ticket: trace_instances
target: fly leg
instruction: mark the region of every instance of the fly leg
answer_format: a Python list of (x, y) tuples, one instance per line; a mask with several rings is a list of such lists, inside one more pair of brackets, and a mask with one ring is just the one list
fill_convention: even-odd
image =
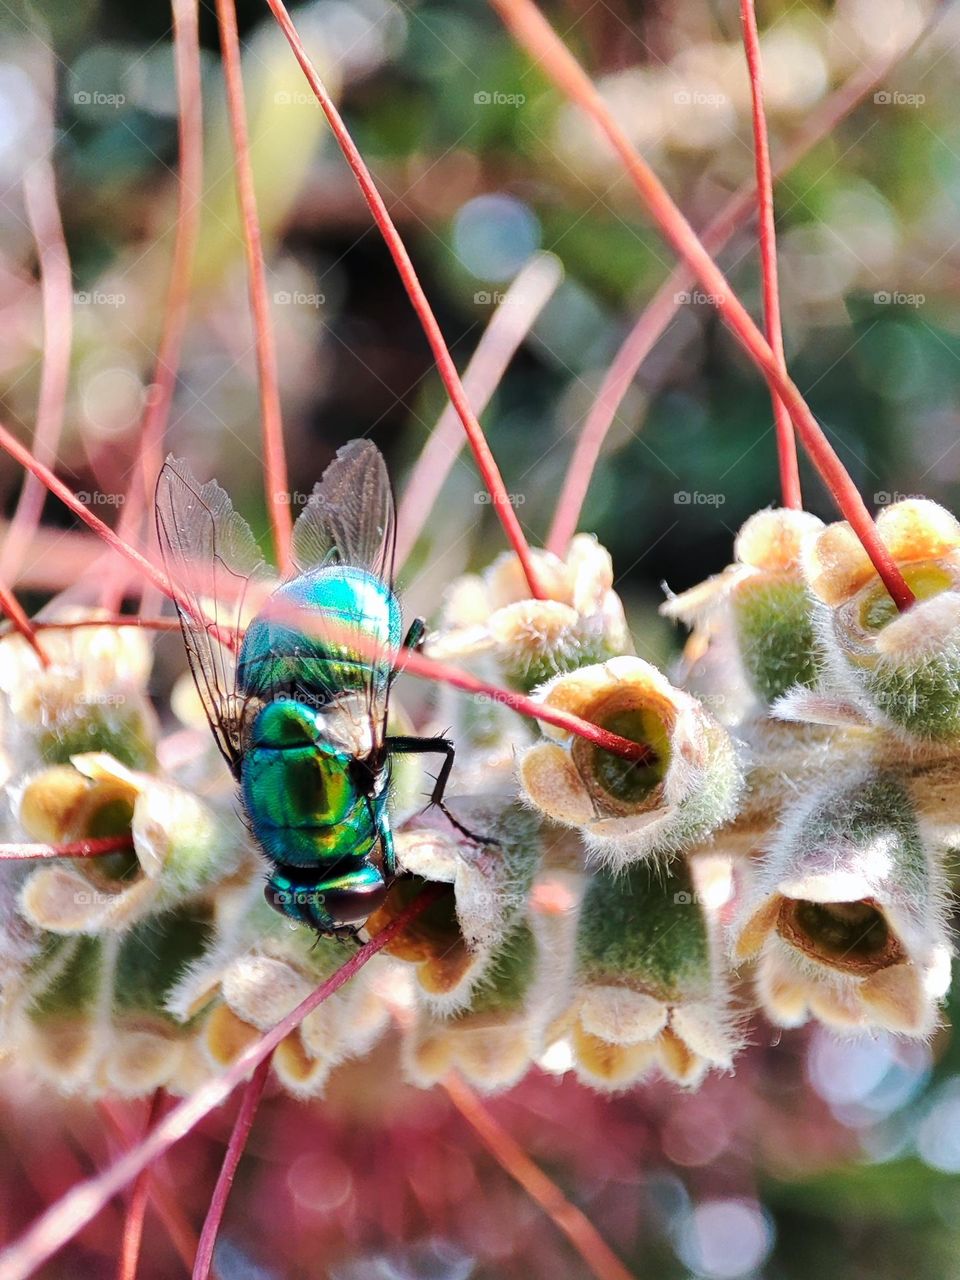
[(416, 617), (411, 624), (403, 643), (404, 647), (419, 652), (422, 650), (426, 636), (426, 623), (424, 618), (420, 617)]
[(442, 736), (431, 737), (393, 736), (386, 739), (386, 747), (389, 752), (399, 754), (439, 754), (444, 756), (444, 760), (435, 782), (428, 806), (437, 806), (458, 831), (476, 844), (500, 844), (496, 839), (473, 832), (456, 819), (443, 800), (445, 789), (455, 760), (455, 747), (451, 740)]

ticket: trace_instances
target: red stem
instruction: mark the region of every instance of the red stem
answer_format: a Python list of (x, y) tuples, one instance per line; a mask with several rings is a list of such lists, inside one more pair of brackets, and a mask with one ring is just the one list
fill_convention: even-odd
[(59, 844), (21, 842), (0, 844), (0, 860), (44, 860), (58, 858), (92, 858), (115, 852), (128, 850), (134, 847), (131, 835), (91, 838)]
[(150, 400), (144, 416), (140, 435), (141, 487), (139, 504), (129, 503), (120, 530), (127, 535), (138, 519), (133, 507), (146, 508), (151, 501), (162, 462), (164, 437), (174, 393), (189, 313), (191, 278), (200, 226), (203, 176), (203, 119), (198, 7), (197, 0), (172, 0), (175, 66), (178, 109), (178, 188), (175, 239), (163, 321), (152, 380)]
[(28, 1280), (41, 1266), (91, 1221), (119, 1191), (187, 1134), (237, 1087), (310, 1013), (334, 993), (435, 901), (447, 886), (429, 886), (417, 898), (259, 1040), (247, 1047), (226, 1071), (201, 1085), (194, 1093), (174, 1106), (140, 1143), (106, 1169), (76, 1185), (34, 1221), (31, 1227), (0, 1254), (0, 1280)]
[[(171, 1184), (169, 1171), (165, 1160), (160, 1160), (151, 1165), (152, 1177), (148, 1184), (155, 1211), (166, 1229), (173, 1245), (187, 1272), (191, 1270), (197, 1247), (197, 1238)], [(126, 1148), (135, 1140), (118, 1104), (108, 1099), (100, 1099), (97, 1108)]]
[(249, 295), (254, 324), (259, 386), (265, 473), (265, 495), (272, 526), (277, 562), (282, 575), (286, 576), (292, 568), (291, 552), (292, 516), (288, 496), (289, 487), (284, 446), (276, 354), (271, 327), (261, 231), (258, 216), (245, 107), (240, 48), (234, 0), (216, 0), (226, 91), (235, 158), (238, 199), (240, 206), (249, 279)]
[(369, 171), (307, 53), (282, 0), (266, 0), (286, 37), (329, 123), (339, 145), (355, 176), (381, 234), (389, 250), (433, 353), (441, 379), (462, 423), (482, 477), (507, 537), (521, 564), (532, 596), (539, 599), (545, 598), (527, 542), (484, 434), (468, 399), (438, 324), (415, 271), (412, 262)]
[[(133, 1185), (125, 1219), (117, 1276), (117, 1280), (135, 1280), (139, 1262), (146, 1211), (151, 1193), (151, 1168), (142, 1169)], [(162, 1088), (158, 1088), (153, 1095), (144, 1126), (144, 1135), (150, 1131), (159, 1118), (166, 1094)]]
[(866, 505), (795, 384), (784, 372), (770, 346), (655, 173), (633, 145), (584, 71), (531, 0), (490, 0), (514, 36), (565, 94), (575, 101), (605, 133), (666, 240), (684, 258), (710, 294), (728, 327), (786, 404), (803, 444), (844, 517), (855, 531), (899, 610), (907, 609), (916, 599), (877, 532)]
[(517, 1182), (544, 1211), (569, 1240), (597, 1280), (634, 1280), (632, 1274), (610, 1248), (584, 1213), (568, 1200), (559, 1188), (527, 1154), (494, 1117), (473, 1090), (458, 1075), (452, 1075), (443, 1080), (443, 1086), (454, 1105), (504, 1170)]
[(413, 649), (401, 649), (398, 659), (398, 670), (441, 683), (475, 694), (479, 694), (504, 705), (519, 713), (553, 725), (593, 743), (598, 747), (629, 760), (642, 761), (650, 756), (650, 747), (622, 737), (570, 713), (534, 700), (521, 694), (486, 683), (468, 672), (431, 658)]
[[(34, 455), (51, 467), (55, 462), (62, 430), (71, 359), (73, 298), (71, 267), (58, 204), (54, 170), (48, 159), (40, 159), (25, 174), (23, 184), (25, 207), (37, 250), (43, 310), (43, 357), (33, 445)], [(25, 478), (0, 557), (0, 579), (15, 581), (26, 548), (39, 524), (45, 495), (42, 484), (29, 473)]]
[[(780, 310), (772, 175), (767, 126), (764, 107), (760, 48), (754, 0), (739, 0), (744, 43), (751, 88), (760, 256), (761, 260), (765, 334), (782, 370), (786, 370)], [(800, 510), (802, 505), (797, 453), (792, 422), (783, 401), (776, 390), (771, 390), (783, 507)]]
[(31, 622), (14, 594), (4, 583), (0, 582), (0, 611), (7, 616), (14, 627), (20, 632), (36, 653), (41, 664), (45, 668), (49, 667), (50, 660), (41, 645)]
[(245, 1148), (266, 1084), (272, 1059), (272, 1054), (262, 1060), (244, 1088), (239, 1111), (232, 1131), (223, 1163), (204, 1223), (192, 1272), (192, 1280), (209, 1280), (217, 1237), (237, 1169)]

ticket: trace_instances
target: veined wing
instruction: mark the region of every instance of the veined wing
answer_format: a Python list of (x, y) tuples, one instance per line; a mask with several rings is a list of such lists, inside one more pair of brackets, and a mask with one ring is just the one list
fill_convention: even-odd
[(294, 527), (292, 548), (294, 561), (301, 575), (323, 566), (339, 565), (364, 570), (387, 589), (384, 604), (389, 622), (381, 618), (379, 626), (371, 628), (372, 614), (358, 611), (352, 616), (319, 612), (314, 621), (314, 635), (334, 648), (344, 644), (354, 647), (364, 666), (364, 702), (376, 745), (385, 737), (387, 707), (395, 657), (391, 650), (399, 643), (399, 607), (392, 592), (396, 530), (394, 499), (388, 473), (380, 451), (370, 441), (354, 440), (340, 449), (316, 486)]
[(159, 542), (167, 574), (183, 596), (184, 603), (176, 602), (190, 668), (218, 746), (235, 775), (239, 773), (244, 699), (236, 690), (235, 663), (221, 638), (232, 633), (239, 645), (244, 612), (249, 607), (251, 582), (268, 580), (267, 569), (248, 524), (234, 509), (227, 493), (213, 480), (201, 486), (184, 461), (169, 456), (161, 470), (156, 490), (156, 519)]
[(293, 559), (301, 573), (333, 561), (367, 570), (375, 577), (392, 587), (396, 530), (393, 494), (385, 464), (379, 450), (369, 441), (355, 440), (340, 449), (315, 487), (293, 530)]

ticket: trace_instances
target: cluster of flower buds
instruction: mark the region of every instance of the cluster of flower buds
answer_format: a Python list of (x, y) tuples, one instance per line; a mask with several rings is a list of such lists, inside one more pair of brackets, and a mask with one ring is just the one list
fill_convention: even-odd
[[(911, 500), (887, 508), (878, 530), (918, 600), (899, 615), (849, 528), (794, 511), (761, 511), (744, 525), (729, 569), (663, 606), (693, 630), (674, 680), (635, 655), (606, 552), (591, 537), (576, 537), (566, 559), (535, 553), (547, 600), (529, 600), (514, 557), (453, 584), (428, 650), (639, 745), (631, 760), (553, 723), (533, 728), (505, 704), (443, 690), (459, 749), (448, 812), (422, 808), (420, 763), (400, 759), (392, 784), (399, 877), (366, 926), (372, 936), (428, 888), (434, 898), (418, 918), (283, 1041), (272, 1059), (278, 1080), (300, 1097), (318, 1094), (338, 1065), (363, 1054), (391, 1028), (406, 1076), (425, 1087), (457, 1070), (484, 1091), (510, 1086), (531, 1067), (570, 1071), (601, 1090), (623, 1089), (654, 1072), (692, 1088), (711, 1070), (730, 1070), (743, 1038), (749, 991), (771, 1022), (789, 1028), (814, 1018), (843, 1033), (880, 1029), (925, 1038), (936, 1028), (951, 969), (945, 848), (955, 845), (960, 789), (955, 740), (960, 728), (960, 524), (933, 503)], [(182, 1091), (234, 1059), (346, 960), (344, 944), (281, 917), (263, 902), (264, 865), (237, 816), (231, 787), (186, 687), (177, 686), (170, 706), (184, 726), (163, 737), (145, 691), (151, 652), (143, 631), (85, 622), (42, 632), (48, 665), (16, 634), (0, 639), (0, 735), (6, 840), (83, 850), (84, 842), (110, 840), (109, 852), (0, 863), (0, 1033), (4, 1047), (68, 1090), (139, 1094), (161, 1085)], [(392, 726), (414, 732), (395, 698)]]

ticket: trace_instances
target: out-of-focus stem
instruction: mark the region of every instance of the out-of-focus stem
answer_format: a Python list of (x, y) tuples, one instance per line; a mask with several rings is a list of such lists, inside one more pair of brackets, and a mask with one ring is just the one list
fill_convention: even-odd
[[(43, 353), (40, 386), (33, 443), (34, 454), (51, 468), (56, 460), (62, 429), (68, 385), (72, 342), (72, 314), (73, 302), (71, 269), (57, 197), (55, 174), (50, 159), (42, 158), (31, 165), (24, 177), (23, 185), (25, 208), (37, 250), (43, 311)], [(15, 581), (25, 550), (38, 526), (45, 496), (44, 487), (34, 476), (27, 474), (0, 555), (0, 580)]]
[[(463, 377), (464, 390), (476, 414), (482, 414), (515, 353), (528, 334), (537, 317), (561, 281), (563, 272), (558, 259), (549, 254), (538, 254), (525, 265), (512, 282), (480, 339)], [(433, 508), (441, 489), (461, 450), (464, 436), (455, 408), (448, 401), (411, 474), (398, 509), (396, 559), (401, 566), (410, 553)]]
[(286, 575), (292, 567), (290, 547), (292, 530), (291, 506), (287, 500), (289, 487), (284, 447), (276, 353), (270, 319), (261, 231), (257, 209), (245, 108), (240, 49), (234, 0), (216, 0), (216, 5), (236, 169), (236, 176), (249, 278), (249, 293), (255, 333), (265, 474), (265, 498), (270, 516), (277, 562), (282, 574)]
[[(780, 310), (772, 175), (767, 126), (764, 107), (761, 58), (754, 0), (739, 0), (745, 52), (750, 80), (757, 188), (758, 231), (762, 276), (764, 319), (766, 337), (782, 369), (786, 370)], [(776, 390), (771, 391), (783, 507), (802, 509), (802, 503), (796, 446), (792, 422), (782, 399)]]
[(572, 1244), (596, 1280), (634, 1280), (633, 1275), (613, 1252), (586, 1216), (564, 1196), (561, 1190), (526, 1153), (506, 1130), (498, 1122), (476, 1094), (459, 1076), (452, 1074), (443, 1081), (443, 1086), (454, 1105), (504, 1170), (528, 1193)]
[[(125, 1219), (117, 1275), (117, 1280), (135, 1280), (139, 1262), (146, 1211), (150, 1196), (151, 1170), (146, 1167), (138, 1176), (132, 1187)], [(144, 1126), (144, 1134), (148, 1133), (160, 1116), (165, 1098), (165, 1091), (161, 1088), (156, 1090), (150, 1104)]]

